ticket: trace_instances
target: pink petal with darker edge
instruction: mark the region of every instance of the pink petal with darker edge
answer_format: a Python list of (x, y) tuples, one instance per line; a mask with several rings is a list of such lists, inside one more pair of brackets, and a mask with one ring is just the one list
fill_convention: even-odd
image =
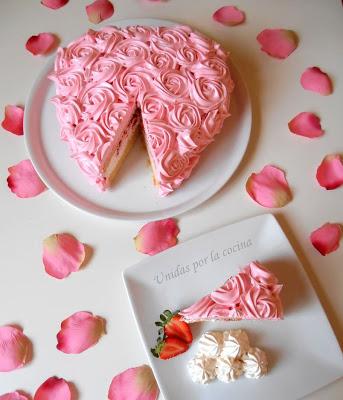
[(145, 224), (140, 230), (137, 235), (134, 239), (137, 251), (147, 254), (152, 255), (156, 254), (167, 249), (176, 245), (177, 243), (177, 236), (180, 231), (177, 225), (176, 220), (172, 218), (168, 218), (163, 220), (155, 221)]
[(109, 18), (113, 15), (114, 11), (114, 7), (112, 3), (108, 0), (95, 0), (94, 2), (86, 6), (86, 12), (88, 16), (89, 21), (92, 23), (97, 24)]
[(293, 133), (297, 135), (304, 136), (308, 138), (314, 138), (322, 136), (324, 132), (321, 127), (320, 118), (314, 114), (309, 112), (301, 112), (292, 119), (288, 124), (289, 130)]
[(245, 14), (235, 6), (223, 6), (214, 12), (213, 16), (212, 16), (214, 20), (220, 23), (225, 25), (234, 26), (243, 23), (245, 20)]
[(23, 198), (27, 198), (34, 197), (38, 195), (47, 189), (46, 187), (39, 177), (34, 168), (30, 160), (27, 159), (22, 161), (15, 165), (8, 168), (9, 175), (7, 179), (8, 186), (13, 193), (18, 197)]
[(302, 73), (300, 81), (303, 88), (306, 90), (312, 91), (322, 95), (329, 95), (333, 92), (332, 83), (328, 75), (317, 67), (308, 68)]
[(75, 237), (69, 234), (61, 233), (63, 234), (53, 234), (43, 240), (43, 263), (48, 274), (58, 279), (62, 279), (68, 276), (73, 272), (78, 271), (85, 258), (85, 245), (77, 240)]
[(82, 352), (95, 345), (99, 340), (104, 333), (105, 335), (105, 320), (98, 316), (94, 316), (91, 312), (81, 311), (73, 314), (61, 323), (61, 329), (57, 335), (57, 349), (68, 354), (77, 354)]
[(340, 225), (335, 223), (326, 223), (311, 233), (310, 238), (313, 246), (324, 256), (338, 249), (340, 240), (342, 235), (342, 233)]
[(0, 400), (29, 400), (29, 396), (28, 398), (26, 395), (19, 393), (21, 392), (14, 391), (16, 392), (7, 393), (3, 395), (0, 395)]
[(41, 0), (41, 4), (46, 7), (54, 10), (58, 9), (62, 7), (67, 4), (69, 0)]
[(272, 208), (277, 208), (282, 207), (288, 203), (291, 200), (292, 196), (284, 171), (272, 165), (267, 165), (258, 173), (252, 173), (246, 183), (246, 189), (251, 198), (259, 204), (265, 207)]
[(328, 190), (332, 190), (340, 187), (343, 183), (343, 164), (342, 157), (338, 154), (330, 154), (325, 157), (322, 161), (320, 165), (317, 170), (316, 177), (319, 184), (321, 186)]
[(29, 351), (30, 343), (29, 339), (25, 336), (22, 330), (16, 327), (12, 326), (0, 326), (0, 372), (6, 372), (11, 371), (24, 366), (27, 361)]
[(54, 376), (47, 379), (37, 390), (34, 396), (34, 400), (71, 400), (72, 396), (70, 387), (67, 381), (62, 378), (59, 378)]
[(147, 365), (143, 365), (138, 367), (128, 369), (114, 377), (109, 388), (108, 397), (109, 400), (157, 400), (159, 394), (159, 390), (151, 368)]
[(278, 59), (284, 59), (288, 57), (297, 47), (298, 43), (298, 39), (296, 35), (293, 31), (289, 30), (281, 29), (266, 29), (258, 34), (257, 39), (261, 46), (261, 50), (271, 56)]
[(1, 124), (2, 128), (16, 135), (23, 135), (23, 125), (24, 111), (23, 107), (19, 106), (11, 105), (7, 105), (5, 108), (5, 117)]
[(51, 33), (49, 33), (43, 32), (45, 33), (40, 33), (37, 35), (31, 36), (27, 41), (25, 46), (27, 50), (33, 54), (34, 55), (42, 55), (46, 54), (52, 50), (57, 44), (58, 40), (57, 36)]

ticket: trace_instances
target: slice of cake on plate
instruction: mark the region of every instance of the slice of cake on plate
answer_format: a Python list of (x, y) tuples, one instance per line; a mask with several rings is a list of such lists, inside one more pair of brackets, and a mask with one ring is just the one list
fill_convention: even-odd
[(126, 28), (106, 27), (97, 32), (92, 30), (67, 46), (58, 50), (53, 71), (50, 77), (55, 83), (57, 95), (53, 98), (60, 126), (61, 139), (68, 143), (71, 155), (91, 182), (103, 190), (109, 187), (134, 141), (141, 126), (156, 183), (160, 195), (165, 196), (179, 187), (191, 174), (200, 157), (201, 153), (221, 130), (224, 121), (229, 115), (230, 95), (234, 87), (226, 61), (227, 55), (217, 43), (186, 26), (157, 27), (131, 26)]
[(187, 323), (210, 320), (227, 320), (260, 319), (277, 320), (283, 318), (283, 307), (279, 296), (282, 286), (275, 275), (257, 262), (252, 262), (236, 275), (229, 278), (222, 286), (211, 293), (203, 297), (188, 308), (184, 309), (179, 313)]

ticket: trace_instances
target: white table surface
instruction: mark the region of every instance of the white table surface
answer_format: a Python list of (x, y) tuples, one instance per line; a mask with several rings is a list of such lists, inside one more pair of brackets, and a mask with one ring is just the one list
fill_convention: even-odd
[[(314, 178), (316, 168), (327, 153), (343, 153), (342, 127), (343, 123), (343, 62), (342, 49), (343, 27), (343, 9), (340, 0), (280, 0), (238, 1), (233, 3), (246, 12), (247, 20), (243, 25), (232, 28), (221, 26), (211, 20), (212, 11), (229, 2), (217, 0), (170, 0), (161, 4), (139, 0), (115, 0), (116, 10), (111, 22), (124, 18), (153, 17), (173, 20), (190, 25), (212, 36), (232, 52), (232, 58), (240, 69), (250, 89), (254, 108), (254, 125), (248, 151), (235, 175), (223, 189), (203, 205), (179, 217), (181, 242), (223, 225), (265, 212), (263, 208), (251, 201), (245, 191), (245, 182), (251, 172), (260, 170), (266, 163), (273, 163), (285, 169), (294, 195), (292, 202), (274, 213), (298, 254), (322, 302), (341, 346), (343, 342), (343, 243), (338, 251), (324, 258), (314, 250), (308, 238), (311, 231), (328, 221), (343, 223), (343, 188), (328, 192), (319, 187)], [(146, 257), (135, 251), (132, 239), (142, 224), (102, 219), (90, 216), (67, 205), (49, 191), (33, 199), (18, 199), (9, 190), (6, 183), (8, 167), (27, 157), (22, 137), (16, 137), (1, 130), (0, 135), (0, 236), (0, 325), (15, 323), (21, 325), (33, 342), (34, 354), (32, 362), (20, 370), (0, 374), (0, 394), (17, 389), (32, 393), (48, 376), (57, 375), (74, 382), (78, 389), (80, 400), (105, 400), (112, 377), (124, 369), (147, 362), (129, 307), (121, 277), (122, 269)], [(0, 111), (8, 104), (23, 104), (35, 77), (45, 63), (44, 57), (33, 57), (24, 48), (27, 37), (40, 32), (55, 32), (66, 43), (91, 27), (83, 7), (91, 1), (72, 0), (62, 9), (54, 11), (41, 7), (39, 0), (2, 0), (0, 4), (0, 38), (1, 60)], [(41, 259), (42, 239), (55, 232), (70, 232), (94, 249), (93, 257), (84, 269), (63, 281), (58, 281), (45, 274)], [(95, 347), (79, 355), (66, 355), (56, 350), (56, 334), (63, 319), (78, 310), (88, 310), (107, 318), (107, 333)], [(300, 40), (298, 49), (285, 61), (274, 60), (261, 52), (255, 38), (262, 29), (274, 27), (290, 28), (297, 32)], [(290, 135), (286, 123), (300, 111), (314, 111), (321, 117), (326, 133), (321, 139), (311, 141)], [(303, 69), (315, 65), (329, 73), (334, 83), (334, 95), (324, 97), (303, 90), (298, 82)], [(343, 379), (306, 398), (313, 400), (342, 399)]]

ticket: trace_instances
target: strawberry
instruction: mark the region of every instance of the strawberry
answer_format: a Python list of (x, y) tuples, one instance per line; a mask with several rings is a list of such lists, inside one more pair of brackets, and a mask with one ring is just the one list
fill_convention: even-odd
[(174, 337), (168, 337), (164, 339), (159, 339), (155, 348), (151, 349), (152, 354), (156, 357), (165, 360), (172, 358), (181, 354), (188, 350), (189, 345), (182, 340), (178, 338)]
[(177, 312), (173, 313), (169, 310), (165, 310), (160, 316), (161, 321), (154, 322), (156, 326), (160, 327), (159, 332), (160, 335), (168, 337), (176, 337), (181, 339), (185, 342), (189, 344), (192, 342), (193, 338), (191, 330), (189, 326), (186, 322), (181, 320), (182, 317)]

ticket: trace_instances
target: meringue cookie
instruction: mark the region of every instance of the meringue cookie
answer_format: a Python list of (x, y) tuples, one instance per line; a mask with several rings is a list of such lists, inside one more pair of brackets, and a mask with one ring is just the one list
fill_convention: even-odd
[(216, 359), (207, 357), (201, 354), (198, 354), (187, 363), (187, 367), (192, 380), (196, 383), (206, 384), (215, 379), (216, 377), (215, 369), (216, 363)]
[(236, 330), (232, 330), (224, 331), (223, 336), (223, 342), (222, 355), (234, 358), (240, 357), (249, 350), (250, 345), (249, 344), (249, 339), (247, 333), (241, 329)]
[(216, 357), (220, 355), (222, 349), (223, 341), (223, 333), (218, 331), (210, 331), (205, 333), (201, 336), (201, 337), (198, 344), (199, 350), (199, 352), (209, 357)]
[(243, 369), (242, 362), (238, 359), (230, 357), (224, 356), (219, 356), (216, 361), (216, 374), (218, 379), (223, 382), (227, 383), (236, 380), (243, 373)]
[(243, 363), (243, 369), (245, 377), (253, 379), (258, 379), (264, 376), (267, 372), (267, 364), (268, 366), (267, 358), (265, 352), (258, 348), (254, 347), (249, 349), (241, 358)]

